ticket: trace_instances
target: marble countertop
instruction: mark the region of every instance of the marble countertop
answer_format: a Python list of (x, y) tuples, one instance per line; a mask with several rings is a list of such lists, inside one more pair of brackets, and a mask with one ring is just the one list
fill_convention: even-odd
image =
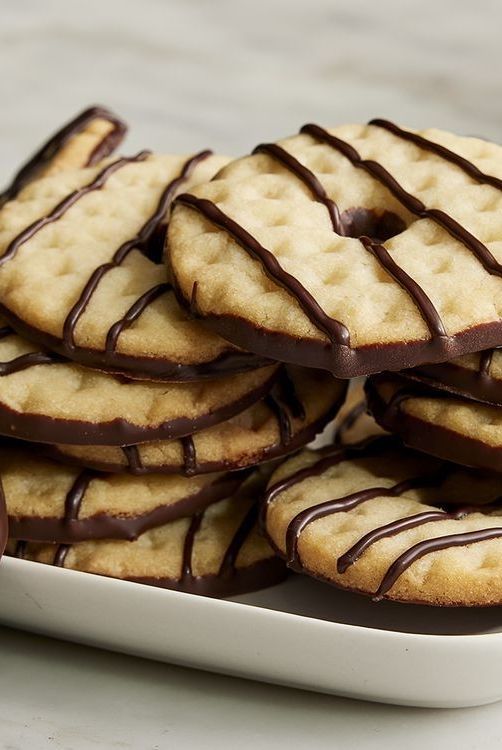
[[(310, 119), (327, 125), (385, 115), (409, 126), (437, 126), (499, 140), (502, 128), (499, 65), (502, 6), (495, 0), (474, 3), (469, 0), (381, 0), (377, 3), (366, 0), (143, 0), (87, 0), (83, 4), (58, 0), (3, 0), (1, 5), (0, 46), (2, 113), (0, 119), (0, 174), (4, 178), (57, 125), (90, 103), (101, 102), (114, 108), (134, 125), (128, 143), (130, 150), (145, 146), (168, 151), (194, 151), (206, 146), (234, 155), (248, 150), (258, 142), (286, 135)], [(458, 711), (422, 710), (371, 705), (209, 675), (88, 649), (4, 629), (0, 631), (0, 746), (6, 750), (114, 748), (249, 748), (257, 746), (280, 748), (421, 748), (432, 746), (490, 750), (502, 745), (501, 705)]]

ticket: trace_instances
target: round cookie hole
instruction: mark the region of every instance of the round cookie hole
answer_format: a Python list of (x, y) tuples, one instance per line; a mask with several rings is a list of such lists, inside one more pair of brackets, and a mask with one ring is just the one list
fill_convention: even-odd
[(407, 227), (406, 222), (398, 215), (390, 211), (378, 212), (374, 210), (363, 207), (354, 207), (344, 211), (341, 215), (341, 219), (345, 236), (355, 238), (368, 237), (372, 240), (378, 242), (384, 242), (402, 233)]

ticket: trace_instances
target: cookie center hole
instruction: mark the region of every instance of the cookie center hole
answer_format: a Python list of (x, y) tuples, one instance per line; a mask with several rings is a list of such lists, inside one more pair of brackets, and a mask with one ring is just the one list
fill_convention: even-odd
[(379, 213), (372, 209), (368, 209), (363, 207), (355, 207), (346, 210), (342, 213), (341, 218), (345, 233), (345, 236), (356, 238), (365, 236), (377, 242), (383, 242), (403, 232), (407, 227), (406, 223), (401, 217), (394, 213), (389, 211)]

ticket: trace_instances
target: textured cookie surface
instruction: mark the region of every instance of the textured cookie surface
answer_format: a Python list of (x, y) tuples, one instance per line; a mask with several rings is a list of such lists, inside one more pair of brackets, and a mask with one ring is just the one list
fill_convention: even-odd
[(85, 110), (62, 127), (21, 167), (5, 190), (0, 195), (0, 205), (16, 197), (22, 188), (35, 179), (69, 169), (90, 166), (109, 156), (122, 141), (128, 127), (118, 116), (104, 107), (94, 106)]
[(285, 577), (285, 566), (275, 555), (259, 530), (256, 519), (258, 514), (257, 495), (261, 487), (253, 491), (247, 483), (235, 496), (213, 504), (190, 519), (181, 519), (146, 532), (133, 542), (115, 540), (82, 542), (72, 545), (54, 545), (10, 543), (10, 552), (19, 557), (102, 575), (132, 580), (173, 589), (208, 595), (225, 596), (252, 590), (275, 584)]
[(502, 471), (502, 409), (497, 406), (479, 403), (448, 395), (440, 390), (425, 389), (395, 376), (383, 374), (369, 380), (367, 386), (369, 407), (378, 423), (385, 429), (396, 433), (411, 447), (466, 465)]
[(292, 569), (327, 581), (340, 587), (383, 598), (439, 605), (490, 605), (502, 603), (502, 513), (499, 478), (495, 475), (483, 475), (400, 449), (394, 438), (378, 438), (367, 446), (338, 448), (329, 453), (304, 452), (279, 467), (270, 480), (265, 516), (266, 530), (274, 545)]
[(348, 125), (327, 131), (315, 126), (306, 126), (301, 134), (258, 149), (258, 153), (231, 163), (212, 180), (178, 199), (170, 224), (167, 252), (181, 296), (194, 312), (206, 318), (213, 328), (234, 342), (275, 358), (327, 368), (342, 377), (448, 359), (500, 343), (502, 231), (502, 147), (477, 139), (459, 137), (434, 129), (418, 134), (378, 121), (369, 125)]
[(65, 466), (37, 455), (36, 451), (16, 446), (0, 445), (0, 473), (9, 519), (9, 532), (12, 537), (35, 541), (66, 542), (81, 540), (110, 538), (135, 539), (146, 530), (200, 511), (211, 503), (226, 497), (244, 481), (244, 475), (220, 473), (194, 477), (151, 475), (144, 477), (113, 475)]
[(8, 326), (0, 329), (0, 433), (35, 441), (53, 443), (122, 445), (161, 438), (170, 439), (191, 433), (234, 415), (260, 398), (267, 389), (277, 367), (270, 367), (234, 375), (227, 375), (211, 381), (180, 383), (158, 383), (130, 381), (61, 360), (57, 356), (40, 350), (12, 332)]
[(158, 471), (167, 473), (180, 472), (189, 475), (214, 471), (239, 469), (290, 453), (311, 441), (335, 415), (342, 401), (346, 387), (345, 383), (319, 371), (285, 365), (265, 398), (234, 417), (196, 434), (174, 441), (160, 441), (127, 447), (58, 445), (48, 451), (58, 459), (108, 471), (130, 471), (136, 475)]
[(223, 373), (248, 369), (262, 363), (258, 358), (240, 351), (217, 336), (204, 330), (182, 312), (167, 281), (166, 268), (149, 257), (157, 255), (163, 236), (172, 198), (180, 188), (210, 178), (226, 159), (203, 152), (193, 157), (151, 155), (145, 152), (134, 157), (115, 159), (87, 169), (53, 168), (56, 172), (30, 183), (0, 210), (0, 298), (2, 307), (17, 331), (79, 362), (139, 377), (178, 380), (208, 377)]
[(425, 365), (414, 369), (401, 372), (402, 376), (435, 388), (472, 399), (491, 404), (502, 406), (502, 349), (495, 348), (478, 353), (459, 357), (444, 363), (433, 365)]

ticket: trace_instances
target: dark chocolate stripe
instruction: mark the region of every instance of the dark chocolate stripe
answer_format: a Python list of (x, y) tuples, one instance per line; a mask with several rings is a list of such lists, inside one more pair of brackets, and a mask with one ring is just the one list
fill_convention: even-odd
[(369, 532), (358, 540), (349, 550), (338, 558), (337, 563), (337, 571), (342, 575), (353, 564), (357, 561), (366, 550), (375, 543), (380, 540), (397, 534), (403, 531), (413, 528), (435, 521), (462, 518), (467, 514), (464, 510), (460, 510), (455, 513), (446, 513), (443, 511), (427, 511), (402, 518), (376, 528)]
[(283, 402), (287, 407), (292, 416), (296, 419), (303, 420), (306, 418), (305, 408), (297, 393), (294, 381), (290, 376), (286, 367), (282, 367), (277, 383), (277, 389)]
[(279, 430), (281, 444), (286, 446), (290, 443), (292, 436), (292, 428), (290, 419), (287, 411), (273, 393), (270, 393), (265, 396), (264, 401), (265, 405), (269, 408), (274, 415), (277, 421)]
[(132, 474), (141, 473), (144, 469), (144, 468), (138, 446), (136, 445), (130, 445), (126, 446), (122, 446), (121, 449), (127, 461), (127, 465)]
[(123, 167), (131, 163), (143, 160), (148, 156), (149, 152), (144, 151), (133, 157), (124, 157), (110, 164), (98, 173), (94, 180), (82, 187), (74, 191), (63, 199), (50, 213), (36, 221), (26, 228), (16, 237), (10, 242), (4, 253), (0, 258), (0, 266), (14, 257), (20, 247), (47, 225), (60, 219), (65, 213), (70, 208), (78, 201), (91, 192), (102, 188), (110, 176)]
[(368, 124), (374, 126), (379, 127), (388, 131), (400, 138), (413, 143), (424, 150), (429, 151), (454, 164), (459, 167), (473, 179), (480, 183), (490, 185), (498, 190), (502, 190), (502, 180), (494, 176), (483, 172), (471, 162), (465, 158), (443, 146), (415, 133), (410, 132), (403, 129), (391, 122), (383, 119), (376, 118), (371, 120)]
[(54, 354), (43, 352), (32, 352), (21, 355), (10, 361), (0, 363), (0, 377), (7, 376), (38, 365), (55, 364), (59, 363), (63, 360)]
[(65, 346), (71, 353), (76, 346), (74, 339), (75, 329), (91, 298), (103, 277), (110, 271), (122, 264), (132, 250), (137, 249), (144, 249), (159, 224), (165, 216), (171, 201), (176, 191), (180, 186), (190, 175), (195, 167), (203, 160), (211, 155), (211, 151), (205, 150), (188, 159), (183, 166), (179, 176), (169, 182), (164, 189), (154, 212), (147, 220), (135, 236), (122, 244), (114, 254), (112, 260), (97, 267), (92, 274), (74, 305), (69, 312), (64, 322), (63, 329), (63, 338)]
[(192, 560), (195, 537), (201, 525), (203, 519), (204, 513), (200, 512), (192, 517), (185, 537), (183, 551), (181, 574), (181, 583), (189, 583), (194, 578), (192, 568)]
[[(440, 316), (426, 293), (392, 258), (384, 246), (371, 241), (368, 237), (361, 237), (360, 240), (367, 251), (369, 251), (411, 298), (419, 309), (433, 337), (447, 337), (446, 331)], [(323, 203), (327, 207), (334, 231), (341, 236), (345, 233), (338, 206), (334, 201), (329, 198), (322, 185), (314, 174), (289, 153), (275, 144), (264, 144), (257, 147), (253, 153), (265, 153), (276, 159), (301, 180), (311, 192), (316, 200)]]
[(108, 120), (114, 127), (95, 148), (90, 155), (86, 166), (91, 166), (107, 156), (117, 147), (122, 140), (127, 130), (126, 124), (113, 113), (104, 107), (95, 106), (87, 109), (69, 122), (58, 131), (20, 168), (9, 185), (0, 195), (0, 206), (16, 197), (23, 187), (35, 179), (73, 137), (83, 131), (90, 122), (97, 119)]
[(20, 540), (16, 542), (15, 550), (14, 548), (13, 556), (19, 559), (25, 559), (26, 552), (27, 548), (27, 542), (23, 540)]
[(492, 363), (495, 349), (491, 349), (481, 352), (480, 356), (479, 371), (479, 375), (482, 380), (490, 379), (489, 373)]
[(327, 209), (334, 232), (340, 235), (344, 235), (344, 229), (338, 206), (327, 194), (323, 186), (314, 173), (305, 166), (291, 154), (281, 147), (276, 144), (261, 144), (254, 149), (253, 154), (259, 153), (263, 153), (279, 161), (286, 169), (295, 174), (310, 191), (318, 202), (324, 204)]
[(65, 544), (61, 544), (56, 547), (53, 561), (53, 565), (57, 567), (64, 567), (67, 555), (72, 545)]
[(374, 243), (368, 237), (361, 237), (360, 240), (364, 247), (369, 252), (377, 259), (380, 264), (411, 298), (418, 308), (428, 327), (431, 333), (434, 338), (449, 338), (442, 320), (438, 312), (429, 297), (417, 282), (404, 271), (393, 259), (386, 248), (383, 245)]
[(189, 207), (198, 212), (209, 221), (225, 231), (252, 257), (259, 261), (266, 275), (295, 298), (306, 315), (312, 323), (326, 334), (330, 340), (344, 346), (350, 346), (349, 331), (343, 324), (327, 315), (312, 295), (303, 285), (300, 281), (283, 269), (273, 254), (263, 246), (241, 226), (223, 212), (211, 201), (188, 194), (184, 194), (177, 197), (176, 202)]
[(190, 476), (196, 474), (198, 469), (197, 462), (197, 457), (195, 444), (192, 435), (187, 435), (181, 439), (182, 452), (183, 456), (183, 472), (186, 476)]
[(390, 487), (374, 487), (352, 493), (344, 497), (332, 499), (307, 508), (300, 512), (290, 521), (286, 533), (286, 552), (287, 566), (300, 573), (303, 567), (299, 557), (298, 546), (300, 536), (307, 526), (319, 519), (341, 512), (346, 512), (376, 497), (398, 496), (409, 490), (423, 487), (438, 486), (445, 479), (445, 475), (449, 470), (442, 469), (434, 475), (413, 477)]
[(251, 506), (236, 530), (229, 544), (222, 561), (218, 575), (221, 576), (230, 576), (234, 574), (236, 570), (236, 564), (237, 558), (244, 544), (257, 522), (259, 514), (259, 506), (255, 501)]
[(387, 571), (373, 599), (377, 601), (381, 600), (407, 568), (411, 566), (415, 561), (432, 552), (458, 546), (465, 546), (476, 543), (502, 537), (502, 528), (498, 527), (438, 537), (422, 541), (416, 544), (397, 558)]
[(67, 494), (65, 499), (64, 516), (65, 522), (70, 522), (78, 520), (80, 509), (90, 482), (99, 475), (95, 472), (85, 468), (77, 477)]
[(362, 159), (357, 150), (348, 143), (333, 135), (317, 125), (309, 124), (300, 129), (302, 133), (309, 134), (315, 139), (328, 145), (336, 150), (348, 159), (354, 167), (362, 169), (372, 176), (392, 193), (396, 199), (412, 213), (422, 218), (427, 218), (439, 225), (460, 242), (477, 258), (487, 272), (493, 275), (502, 276), (502, 267), (487, 247), (453, 218), (440, 209), (427, 208), (422, 201), (405, 190), (397, 181), (382, 165), (375, 161)]
[(123, 317), (112, 326), (107, 334), (105, 348), (106, 352), (113, 352), (117, 346), (118, 339), (122, 332), (128, 328), (141, 316), (145, 309), (163, 294), (171, 288), (169, 284), (164, 283), (156, 286), (148, 290), (140, 297), (136, 300)]

